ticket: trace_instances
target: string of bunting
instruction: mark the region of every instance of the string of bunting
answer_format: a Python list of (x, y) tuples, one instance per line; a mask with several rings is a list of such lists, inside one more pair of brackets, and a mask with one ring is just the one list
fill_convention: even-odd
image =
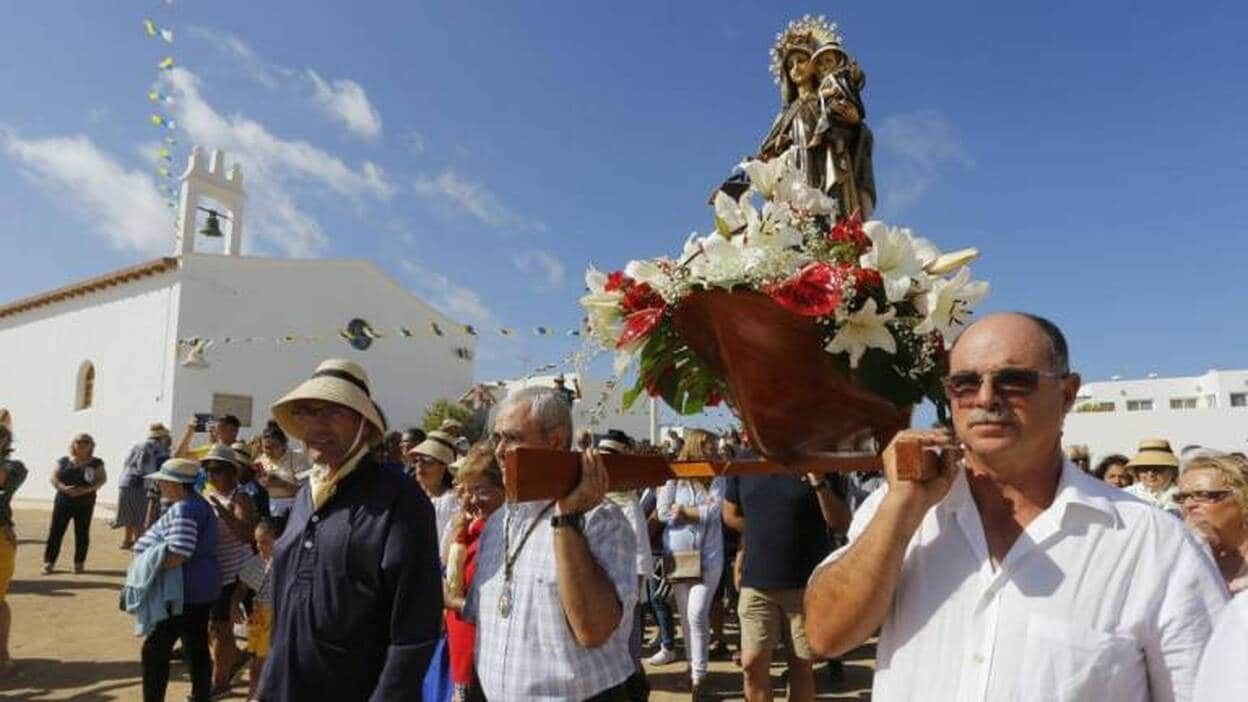
[[(150, 111), (148, 121), (151, 126), (161, 130), (161, 139), (156, 149), (156, 162), (155, 171), (159, 179), (158, 187), (167, 208), (177, 211), (177, 177), (173, 169), (174, 159), (174, 150), (178, 144), (176, 137), (177, 123), (170, 113), (175, 99), (162, 91), (163, 84), (162, 77), (176, 66), (173, 53), (174, 31), (171, 26), (159, 24), (151, 18), (143, 18), (142, 27), (145, 36), (157, 43), (161, 49), (156, 65), (157, 76), (147, 93)], [(168, 16), (173, 6), (173, 0), (161, 0)]]

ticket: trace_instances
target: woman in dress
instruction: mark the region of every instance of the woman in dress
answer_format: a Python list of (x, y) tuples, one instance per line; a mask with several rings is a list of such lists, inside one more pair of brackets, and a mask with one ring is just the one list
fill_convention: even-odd
[(158, 471), (162, 463), (170, 457), (171, 436), (169, 431), (162, 423), (154, 423), (149, 426), (147, 438), (132, 448), (125, 461), (119, 481), (118, 511), (113, 528), (124, 528), (125, 532), (121, 548), (130, 549), (144, 529), (147, 515), (149, 498), (146, 478)]
[(466, 595), (475, 575), (477, 550), (480, 536), (489, 517), (502, 505), (504, 498), (503, 477), (492, 449), (488, 445), (480, 444), (469, 451), (457, 476), (457, 490), (460, 507), (452, 522), (448, 537), (450, 541), (447, 558), (444, 594), (451, 675), (455, 702), (478, 701), (484, 700), (476, 677), (474, 663), (475, 625), (463, 619), (462, 612)]
[(17, 538), (14, 527), (10, 503), (13, 495), (27, 477), (27, 470), (22, 462), (12, 459), (12, 434), (6, 422), (0, 422), (0, 680), (14, 672), (14, 664), (10, 656), (8, 645), (11, 620), (11, 612), (7, 600), (7, 594), (14, 571), (17, 547)]
[(89, 547), (90, 528), (97, 492), (107, 479), (103, 461), (93, 455), (95, 443), (90, 435), (84, 433), (76, 435), (71, 443), (69, 455), (59, 458), (50, 481), (56, 492), (44, 557), (43, 574), (52, 574), (69, 523), (73, 521), (75, 545), (73, 569), (75, 573), (82, 573)]
[(458, 499), (452, 488), (452, 477), (449, 472), (449, 465), (455, 461), (457, 455), (453, 437), (441, 431), (435, 430), (427, 434), (425, 440), (409, 451), (409, 458), (414, 463), (416, 479), (434, 506), (440, 554), (445, 553), (450, 522), (457, 509)]

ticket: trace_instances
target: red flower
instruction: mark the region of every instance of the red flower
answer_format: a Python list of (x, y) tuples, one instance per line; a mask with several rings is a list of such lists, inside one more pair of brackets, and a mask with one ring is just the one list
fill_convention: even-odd
[(609, 274), (604, 287), (604, 291), (609, 292), (615, 292), (631, 285), (633, 279), (626, 277), (623, 271), (616, 271)]
[(629, 285), (625, 289), (624, 299), (621, 306), (625, 315), (647, 309), (657, 308), (661, 309), (666, 305), (661, 296), (646, 282), (635, 284), (629, 278)]
[(833, 313), (841, 301), (843, 285), (849, 270), (845, 265), (835, 266), (825, 262), (815, 262), (807, 265), (793, 277), (786, 281), (770, 287), (767, 292), (778, 304), (796, 313), (807, 316), (824, 316)]
[(860, 268), (855, 270), (855, 287), (859, 293), (872, 289), (877, 289), (882, 287), (882, 276), (878, 270), (867, 268)]
[(871, 244), (870, 240), (865, 233), (862, 220), (859, 211), (855, 210), (849, 217), (839, 220), (830, 233), (830, 238), (833, 243), (851, 243), (857, 250), (864, 251), (870, 248)]
[(623, 330), (621, 335), (616, 344), (616, 349), (622, 349), (639, 341), (651, 333), (659, 324), (663, 316), (663, 308), (651, 308), (639, 311), (629, 315), (624, 319)]
[(715, 392), (711, 392), (706, 401), (705, 406), (710, 407), (714, 407), (719, 405), (723, 400), (722, 396)]

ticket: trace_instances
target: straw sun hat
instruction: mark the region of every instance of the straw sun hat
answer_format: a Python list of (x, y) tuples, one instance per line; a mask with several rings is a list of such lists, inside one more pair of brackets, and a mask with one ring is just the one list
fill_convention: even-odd
[(455, 438), (443, 432), (437, 430), (428, 433), (425, 440), (410, 450), (409, 453), (416, 453), (431, 457), (448, 466), (455, 461), (457, 453), (455, 446)]
[(285, 433), (301, 441), (305, 439), (303, 424), (295, 420), (292, 411), (295, 403), (302, 400), (317, 400), (334, 403), (351, 409), (363, 416), (375, 429), (378, 437), (385, 434), (385, 423), (377, 406), (371, 398), (368, 375), (360, 365), (352, 361), (343, 359), (329, 359), (321, 363), (309, 379), (303, 382), (271, 406), (272, 415)]
[(1136, 455), (1128, 462), (1128, 468), (1135, 468), (1147, 466), (1152, 467), (1158, 467), (1178, 468), (1180, 462), (1173, 452), (1167, 440), (1158, 438), (1150, 438), (1140, 440)]
[(158, 472), (148, 475), (147, 479), (154, 480), (190, 484), (195, 483), (200, 471), (200, 466), (198, 462), (192, 460), (180, 458), (171, 458), (163, 462)]

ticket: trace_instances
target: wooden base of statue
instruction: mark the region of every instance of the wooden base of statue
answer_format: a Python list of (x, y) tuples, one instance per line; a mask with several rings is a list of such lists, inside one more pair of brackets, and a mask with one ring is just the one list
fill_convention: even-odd
[[(911, 408), (901, 408), (859, 387), (826, 350), (814, 319), (790, 312), (762, 293), (709, 290), (689, 294), (674, 312), (674, 326), (688, 345), (715, 374), (726, 379), (731, 391), (731, 403), (762, 460), (714, 462), (668, 461), (660, 457), (605, 455), (612, 491), (663, 484), (667, 479), (730, 475), (881, 470), (880, 457), (860, 450), (864, 444), (883, 450), (897, 433), (910, 425)], [(508, 500), (556, 499), (572, 489), (579, 475), (579, 454), (518, 449), (506, 458)], [(899, 477), (921, 481), (937, 474), (939, 458), (916, 443), (897, 445)]]

